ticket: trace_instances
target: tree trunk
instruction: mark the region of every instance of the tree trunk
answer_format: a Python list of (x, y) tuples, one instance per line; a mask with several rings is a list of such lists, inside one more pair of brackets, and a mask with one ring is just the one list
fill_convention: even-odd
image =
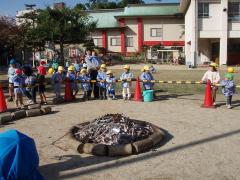
[(64, 40), (63, 36), (61, 36), (60, 41), (60, 60), (62, 65), (64, 65), (65, 64), (64, 59)]

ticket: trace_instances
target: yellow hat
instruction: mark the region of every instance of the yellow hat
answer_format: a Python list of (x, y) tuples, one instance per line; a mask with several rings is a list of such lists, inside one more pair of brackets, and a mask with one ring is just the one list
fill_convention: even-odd
[(87, 70), (83, 68), (84, 69), (81, 69), (80, 73), (86, 73), (87, 71)]
[(48, 74), (53, 74), (54, 71), (53, 68), (49, 68), (48, 70)]
[(212, 62), (211, 62), (209, 66), (214, 67), (216, 68), (218, 65), (216, 63)]
[(102, 69), (106, 69), (106, 64), (101, 64), (100, 68)]
[(124, 69), (128, 69), (129, 71), (130, 67), (129, 65), (125, 65), (124, 68)]
[(146, 71), (149, 71), (150, 69), (148, 65), (145, 65), (143, 69)]
[(234, 73), (235, 71), (236, 70), (232, 67), (228, 67), (227, 71), (229, 72), (227, 73)]
[(74, 71), (75, 70), (74, 66), (70, 66), (68, 69), (68, 71)]
[(59, 66), (58, 69), (58, 71), (63, 71), (64, 70), (62, 66)]
[(144, 72), (144, 68), (141, 68), (141, 72)]
[(110, 70), (109, 69), (106, 73), (107, 75), (112, 74), (112, 71)]

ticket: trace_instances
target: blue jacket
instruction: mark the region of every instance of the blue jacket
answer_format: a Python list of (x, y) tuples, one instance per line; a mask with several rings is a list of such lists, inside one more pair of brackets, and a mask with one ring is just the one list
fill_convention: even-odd
[[(104, 80), (105, 81), (106, 81), (107, 76), (106, 73), (107, 72), (99, 71), (97, 76), (97, 80), (100, 81)], [(106, 82), (99, 82), (97, 84), (99, 87), (106, 88)]]
[(233, 80), (222, 80), (221, 83), (222, 88), (222, 92), (224, 95), (225, 96), (232, 96), (235, 92), (235, 84)]
[(131, 84), (131, 82), (127, 82), (126, 80), (128, 79), (132, 79), (133, 78), (133, 74), (130, 72), (127, 73), (126, 72), (122, 73), (122, 75), (120, 77), (120, 78), (122, 81), (122, 87), (125, 88), (129, 88)]
[[(142, 81), (146, 80), (149, 81), (154, 80), (154, 79), (151, 73), (149, 72), (143, 72), (140, 77), (140, 78)], [(154, 83), (150, 82), (143, 82), (143, 85), (145, 90), (152, 90), (153, 88)]]
[(87, 82), (91, 80), (91, 78), (89, 74), (84, 74), (86, 75), (80, 75), (78, 78), (81, 83), (81, 88), (82, 86), (83, 91), (87, 91), (91, 89), (90, 82)]
[(25, 84), (25, 78), (21, 75), (15, 75), (12, 80), (13, 80), (14, 87), (24, 86)]
[(98, 57), (96, 56), (88, 56), (85, 58), (86, 64), (87, 62), (87, 67), (90, 69), (97, 69), (100, 65), (100, 61)]
[(8, 70), (8, 74), (9, 82), (12, 83), (13, 82), (13, 78), (16, 74), (16, 68), (11, 67), (10, 66)]
[(60, 74), (57, 72), (53, 74), (51, 78), (51, 80), (54, 84), (59, 83), (61, 83), (63, 80), (63, 74)]
[(76, 81), (78, 79), (75, 73), (67, 73), (67, 76), (72, 83), (74, 83), (74, 81)]
[(35, 75), (30, 75), (32, 76), (26, 76), (25, 79), (25, 84), (28, 86), (31, 86), (29, 88), (27, 87), (27, 89), (29, 89), (33, 88), (33, 85), (34, 87), (37, 81), (37, 79)]
[(106, 86), (108, 90), (115, 90), (116, 83), (116, 79), (113, 75), (112, 77), (108, 76), (107, 75), (106, 82), (107, 83)]
[(78, 63), (74, 63), (74, 67), (77, 72), (79, 72), (81, 67), (80, 66)]

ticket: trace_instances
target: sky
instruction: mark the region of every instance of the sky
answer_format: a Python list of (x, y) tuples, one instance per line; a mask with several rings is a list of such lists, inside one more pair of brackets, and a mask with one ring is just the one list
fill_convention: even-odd
[[(64, 2), (68, 5), (66, 6), (73, 6), (78, 3), (85, 3), (88, 1), (86, 0), (0, 0), (0, 15), (13, 16), (15, 16), (17, 11), (25, 9), (24, 3), (25, 4), (36, 4), (37, 6), (37, 8), (43, 8), (50, 5), (50, 7), (53, 3), (60, 2)], [(162, 0), (162, 2), (172, 3), (177, 2), (179, 2), (179, 0)], [(157, 2), (154, 0), (145, 0), (145, 3), (152, 3)]]

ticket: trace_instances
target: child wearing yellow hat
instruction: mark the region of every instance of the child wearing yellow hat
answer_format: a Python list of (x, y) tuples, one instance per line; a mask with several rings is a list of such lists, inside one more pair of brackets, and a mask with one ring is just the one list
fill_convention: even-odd
[(68, 67), (68, 71), (66, 77), (69, 78), (71, 87), (71, 93), (73, 98), (75, 99), (77, 94), (79, 90), (77, 82), (77, 74), (76, 76), (74, 65), (73, 67), (72, 65)]
[(106, 86), (106, 80), (107, 76), (106, 74), (107, 68), (105, 64), (103, 64), (100, 66), (100, 70), (98, 72), (97, 79), (98, 83), (97, 84), (99, 88), (100, 94), (100, 98), (101, 100), (105, 99), (106, 101), (107, 97), (106, 92), (107, 91)]
[(232, 97), (235, 92), (235, 84), (233, 80), (234, 77), (232, 73), (226, 73), (225, 75), (225, 79), (221, 81), (222, 91), (223, 94), (226, 98), (226, 105), (228, 109), (231, 109), (232, 108), (231, 104), (232, 106)]
[(51, 78), (51, 81), (53, 85), (55, 94), (56, 96), (56, 98), (61, 98), (61, 84), (63, 80), (63, 70), (64, 70), (62, 66), (59, 66), (58, 69), (58, 71), (53, 74)]
[(154, 79), (150, 71), (149, 65), (148, 67), (147, 65), (143, 67), (141, 77), (140, 75), (140, 79), (144, 82), (143, 83), (144, 90), (153, 90), (154, 83), (150, 81), (154, 80)]
[(78, 79), (81, 83), (81, 87), (83, 91), (83, 100), (90, 100), (91, 96), (91, 84), (90, 86), (91, 76), (86, 72), (88, 71), (84, 68), (82, 68), (80, 72), (80, 77), (79, 75)]
[(123, 91), (122, 89), (122, 94), (124, 101), (129, 100), (131, 100), (131, 83), (132, 85), (131, 81), (133, 77), (133, 75), (130, 71), (130, 67), (129, 65), (125, 65), (124, 67), (124, 71), (121, 75), (120, 78), (122, 81), (122, 85)]
[(108, 99), (112, 98), (112, 100), (116, 100), (117, 98), (115, 97), (115, 93), (116, 79), (111, 70), (108, 70), (106, 74), (107, 74), (106, 82), (107, 84), (107, 91)]
[(218, 65), (216, 63), (212, 62), (209, 66), (209, 70), (206, 72), (205, 73), (203, 77), (202, 78), (201, 82), (207, 82), (209, 80), (211, 81), (212, 87), (212, 92), (213, 104), (216, 105), (215, 100), (216, 102), (216, 93), (218, 89), (216, 85), (216, 84), (220, 82), (220, 75), (218, 69), (217, 71), (217, 67)]

